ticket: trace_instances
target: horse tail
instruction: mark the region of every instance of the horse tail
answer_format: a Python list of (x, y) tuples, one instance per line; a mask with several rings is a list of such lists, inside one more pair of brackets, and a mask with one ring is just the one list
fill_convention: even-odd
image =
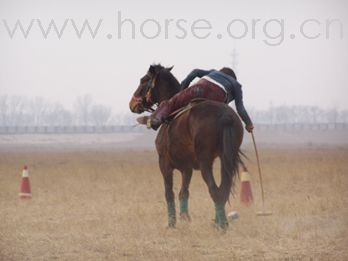
[(232, 195), (236, 176), (238, 175), (238, 164), (242, 162), (241, 157), (241, 153), (239, 149), (240, 144), (238, 140), (239, 140), (239, 134), (240, 123), (238, 118), (236, 119), (225, 113), (221, 117), (219, 120), (219, 127), (221, 131), (221, 145), (220, 149), (221, 171), (221, 183), (220, 188), (224, 198), (227, 201), (229, 198), (230, 193), (232, 190)]

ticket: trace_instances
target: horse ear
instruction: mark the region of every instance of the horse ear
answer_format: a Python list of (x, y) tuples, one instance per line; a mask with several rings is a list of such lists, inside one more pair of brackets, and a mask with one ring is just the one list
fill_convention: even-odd
[(170, 66), (172, 67), (167, 67), (166, 70), (171, 71), (172, 70), (174, 66)]
[(155, 67), (152, 65), (151, 64), (148, 70), (149, 73), (153, 75), (155, 74)]

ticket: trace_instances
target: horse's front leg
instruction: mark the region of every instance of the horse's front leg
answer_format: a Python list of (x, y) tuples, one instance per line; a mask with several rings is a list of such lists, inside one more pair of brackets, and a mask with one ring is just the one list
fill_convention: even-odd
[(162, 173), (163, 174), (165, 189), (165, 196), (167, 204), (168, 218), (168, 226), (171, 227), (175, 227), (176, 223), (176, 213), (174, 196), (173, 187), (173, 171), (168, 171), (170, 172)]
[(180, 209), (180, 215), (181, 219), (186, 221), (190, 221), (190, 218), (188, 210), (188, 209), (189, 187), (192, 175), (192, 170), (193, 169), (189, 168), (188, 169), (181, 171), (182, 177), (182, 184), (181, 189), (179, 193)]
[(168, 218), (168, 226), (171, 227), (175, 227), (176, 223), (176, 215), (175, 202), (173, 188), (173, 169), (167, 166), (160, 157), (160, 169), (164, 180), (165, 192), (165, 196), (167, 204)]

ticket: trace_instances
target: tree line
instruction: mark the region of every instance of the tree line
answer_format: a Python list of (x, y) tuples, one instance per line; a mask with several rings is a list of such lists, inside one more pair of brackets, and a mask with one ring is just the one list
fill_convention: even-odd
[[(95, 102), (91, 96), (87, 95), (77, 97), (73, 105), (73, 108), (69, 110), (60, 103), (56, 102), (49, 102), (41, 97), (28, 98), (21, 96), (16, 96), (0, 95), (0, 126), (99, 126), (122, 125), (134, 125), (137, 115), (130, 113), (114, 113), (110, 107)], [(249, 109), (248, 111), (254, 123), (269, 124), (282, 124), (303, 123), (307, 124), (328, 123), (348, 123), (348, 110), (327, 109), (323, 109), (316, 106), (271, 106), (266, 110)]]
[(130, 113), (122, 113), (114, 114), (111, 108), (102, 104), (96, 103), (91, 96), (87, 95), (77, 97), (71, 110), (66, 108), (60, 103), (56, 102), (49, 102), (41, 97), (28, 98), (21, 96), (14, 96), (2, 95), (0, 98), (0, 126), (97, 126), (120, 125), (132, 125), (135, 121), (135, 116)]
[(270, 124), (315, 124), (326, 123), (330, 124), (343, 123), (348, 123), (348, 110), (338, 110), (337, 108), (325, 109), (321, 108), (317, 106), (271, 106), (266, 110), (256, 110), (254, 109), (250, 110), (251, 117), (255, 123)]

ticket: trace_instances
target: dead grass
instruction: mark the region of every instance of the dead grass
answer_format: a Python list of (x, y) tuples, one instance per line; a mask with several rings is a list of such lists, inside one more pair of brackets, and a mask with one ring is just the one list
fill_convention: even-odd
[[(151, 151), (124, 151), (98, 150), (78, 151), (0, 151), (0, 260), (282, 260), (348, 260), (348, 162), (348, 148), (295, 148), (289, 149), (261, 148), (267, 208), (273, 211), (273, 215), (268, 217), (256, 217), (255, 212), (261, 208), (260, 195), (256, 166), (252, 151), (246, 150), (251, 159), (248, 165), (253, 178), (254, 205), (248, 208), (239, 204), (238, 198), (232, 199), (227, 211), (236, 210), (240, 212), (240, 219), (232, 222), (228, 231), (223, 234), (212, 227), (213, 205), (199, 172), (193, 176), (189, 206), (192, 223), (183, 223), (179, 221), (176, 229), (166, 229), (166, 207), (164, 199), (162, 178), (157, 165), (157, 155)], [(25, 163), (29, 166), (33, 198), (27, 201), (19, 200), (17, 196), (19, 187), (21, 168)], [(176, 172), (175, 183), (176, 196), (180, 188), (180, 176)]]

